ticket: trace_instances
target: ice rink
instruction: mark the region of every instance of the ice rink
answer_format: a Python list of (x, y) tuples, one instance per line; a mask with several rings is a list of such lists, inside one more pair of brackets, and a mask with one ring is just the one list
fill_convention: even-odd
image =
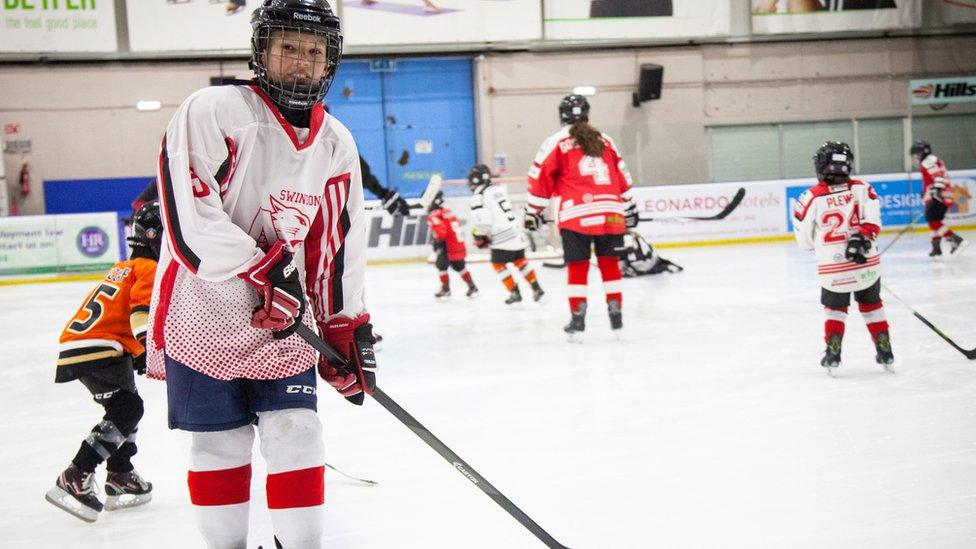
[[(624, 280), (625, 334), (620, 342), (610, 335), (596, 269), (591, 269), (591, 310), (584, 344), (567, 344), (561, 329), (568, 319), (563, 270), (538, 269), (549, 303), (510, 310), (503, 305), (503, 289), (487, 263), (472, 267), (483, 296), (435, 303), (436, 272), (423, 263), (368, 268), (368, 303), (384, 343), (379, 359), (379, 385), (564, 545), (574, 548), (959, 548), (976, 546), (976, 367), (919, 322), (896, 300), (885, 298), (897, 362), (891, 375), (875, 364), (867, 329), (853, 306), (840, 371), (830, 379), (819, 365), (823, 318), (813, 256), (786, 242), (758, 245), (660, 250), (662, 255), (686, 267), (685, 273)], [(3, 366), (0, 546), (22, 548), (201, 548), (186, 490), (189, 434), (166, 429), (164, 383), (138, 379), (148, 409), (140, 428), (136, 468), (155, 485), (155, 499), (144, 507), (105, 513), (91, 526), (44, 502), (44, 495), (102, 413), (80, 383), (53, 384), (58, 334), (93, 282), (0, 287), (0, 360)], [(375, 488), (326, 473), (327, 548), (535, 548), (543, 545), (374, 401), (354, 408), (326, 386), (319, 391), (328, 462), (350, 474), (380, 481)], [(950, 262), (932, 263), (926, 235), (907, 235), (884, 256), (882, 281), (967, 349), (976, 346), (976, 248)], [(249, 547), (274, 546), (265, 502), (263, 462), (256, 451)]]

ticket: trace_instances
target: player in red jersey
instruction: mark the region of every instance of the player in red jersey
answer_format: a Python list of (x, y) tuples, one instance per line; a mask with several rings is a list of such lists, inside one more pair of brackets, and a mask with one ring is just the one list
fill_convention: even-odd
[(427, 221), (431, 231), (433, 248), (437, 255), (435, 265), (439, 272), (441, 288), (434, 296), (439, 299), (451, 297), (450, 284), (448, 274), (448, 267), (458, 272), (462, 279), (468, 286), (466, 296), (472, 298), (478, 295), (479, 291), (466, 267), (466, 247), (463, 241), (459, 238), (460, 228), (458, 217), (449, 209), (444, 207), (443, 193), (438, 190), (428, 207)]
[(923, 140), (919, 140), (912, 144), (910, 151), (914, 164), (919, 167), (923, 181), (922, 195), (925, 203), (925, 216), (931, 231), (932, 250), (929, 255), (934, 258), (940, 258), (942, 254), (941, 240), (945, 239), (950, 244), (949, 254), (953, 255), (962, 251), (969, 244), (950, 229), (944, 222), (945, 215), (954, 202), (952, 191), (952, 185), (944, 162), (932, 153), (931, 145)]
[[(49, 502), (88, 522), (94, 522), (103, 508), (111, 510), (148, 503), (152, 497), (152, 484), (144, 481), (134, 469), (130, 459), (137, 453), (136, 432), (144, 411), (144, 405), (135, 385), (134, 372), (146, 373), (145, 350), (147, 317), (162, 237), (162, 225), (158, 202), (146, 202), (133, 216), (133, 236), (129, 238), (132, 249), (131, 257), (114, 265), (66, 325), (60, 337), (60, 348), (55, 379), (57, 383), (78, 380), (91, 392), (96, 402), (104, 408), (105, 414), (83, 442), (68, 468), (60, 474), (54, 486), (45, 496)], [(104, 506), (97, 496), (94, 485), (94, 471), (103, 461), (108, 463), (105, 490), (108, 498)]]
[(589, 105), (585, 97), (573, 94), (565, 97), (558, 107), (562, 128), (543, 143), (528, 173), (528, 207), (526, 213), (526, 229), (537, 230), (544, 222), (542, 215), (554, 195), (560, 198), (555, 214), (562, 240), (568, 276), (571, 322), (563, 329), (575, 339), (584, 331), (587, 306), (587, 280), (592, 245), (595, 250), (603, 282), (612, 330), (622, 329), (622, 309), (621, 274), (618, 257), (624, 251), (623, 236), (628, 227), (637, 226), (637, 212), (630, 195), (631, 177), (613, 141), (588, 124)]

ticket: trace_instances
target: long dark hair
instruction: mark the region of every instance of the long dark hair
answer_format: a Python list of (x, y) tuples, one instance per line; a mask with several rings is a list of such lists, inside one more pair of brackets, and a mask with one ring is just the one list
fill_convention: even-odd
[(585, 121), (578, 121), (573, 123), (569, 131), (569, 135), (573, 138), (575, 142), (583, 151), (585, 155), (593, 157), (601, 157), (605, 148), (605, 143), (601, 133), (590, 125)]

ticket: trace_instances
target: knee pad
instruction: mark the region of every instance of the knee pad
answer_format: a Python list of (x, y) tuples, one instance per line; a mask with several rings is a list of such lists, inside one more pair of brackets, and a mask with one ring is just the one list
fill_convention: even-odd
[(261, 451), (267, 463), (269, 473), (302, 469), (321, 466), (324, 461), (324, 447), (321, 422), (315, 412), (308, 409), (300, 408), (263, 412), (259, 412), (258, 429), (261, 442)]
[(105, 420), (112, 422), (124, 436), (128, 437), (136, 428), (144, 413), (144, 406), (142, 398), (137, 394), (122, 390), (116, 393), (103, 404), (106, 411)]
[(213, 432), (194, 432), (191, 445), (191, 458), (190, 469), (196, 471), (207, 471), (236, 468), (250, 463), (254, 436), (254, 428), (250, 424), (236, 429)]

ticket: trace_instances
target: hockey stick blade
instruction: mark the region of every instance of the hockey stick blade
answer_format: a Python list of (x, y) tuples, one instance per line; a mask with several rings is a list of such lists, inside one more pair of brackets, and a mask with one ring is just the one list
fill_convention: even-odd
[(680, 220), (698, 220), (702, 221), (721, 220), (725, 218), (733, 212), (739, 205), (745, 197), (746, 191), (745, 187), (740, 187), (733, 197), (723, 210), (717, 214), (710, 216), (679, 216), (664, 218), (648, 218), (640, 217), (638, 220), (642, 222), (657, 221)]
[[(547, 546), (554, 549), (569, 549), (557, 541), (540, 526), (441, 441), (432, 433), (377, 386), (373, 390), (372, 398), (412, 431), (451, 465), (461, 474), (470, 481)], [(295, 332), (331, 362), (348, 369), (348, 361), (304, 324), (298, 323)]]
[(972, 360), (976, 359), (976, 348), (969, 350), (963, 348), (956, 343), (941, 330), (914, 309), (906, 302), (882, 283), (881, 286), (885, 290), (893, 297), (900, 302), (911, 311), (914, 316), (967, 358), (967, 359)]

